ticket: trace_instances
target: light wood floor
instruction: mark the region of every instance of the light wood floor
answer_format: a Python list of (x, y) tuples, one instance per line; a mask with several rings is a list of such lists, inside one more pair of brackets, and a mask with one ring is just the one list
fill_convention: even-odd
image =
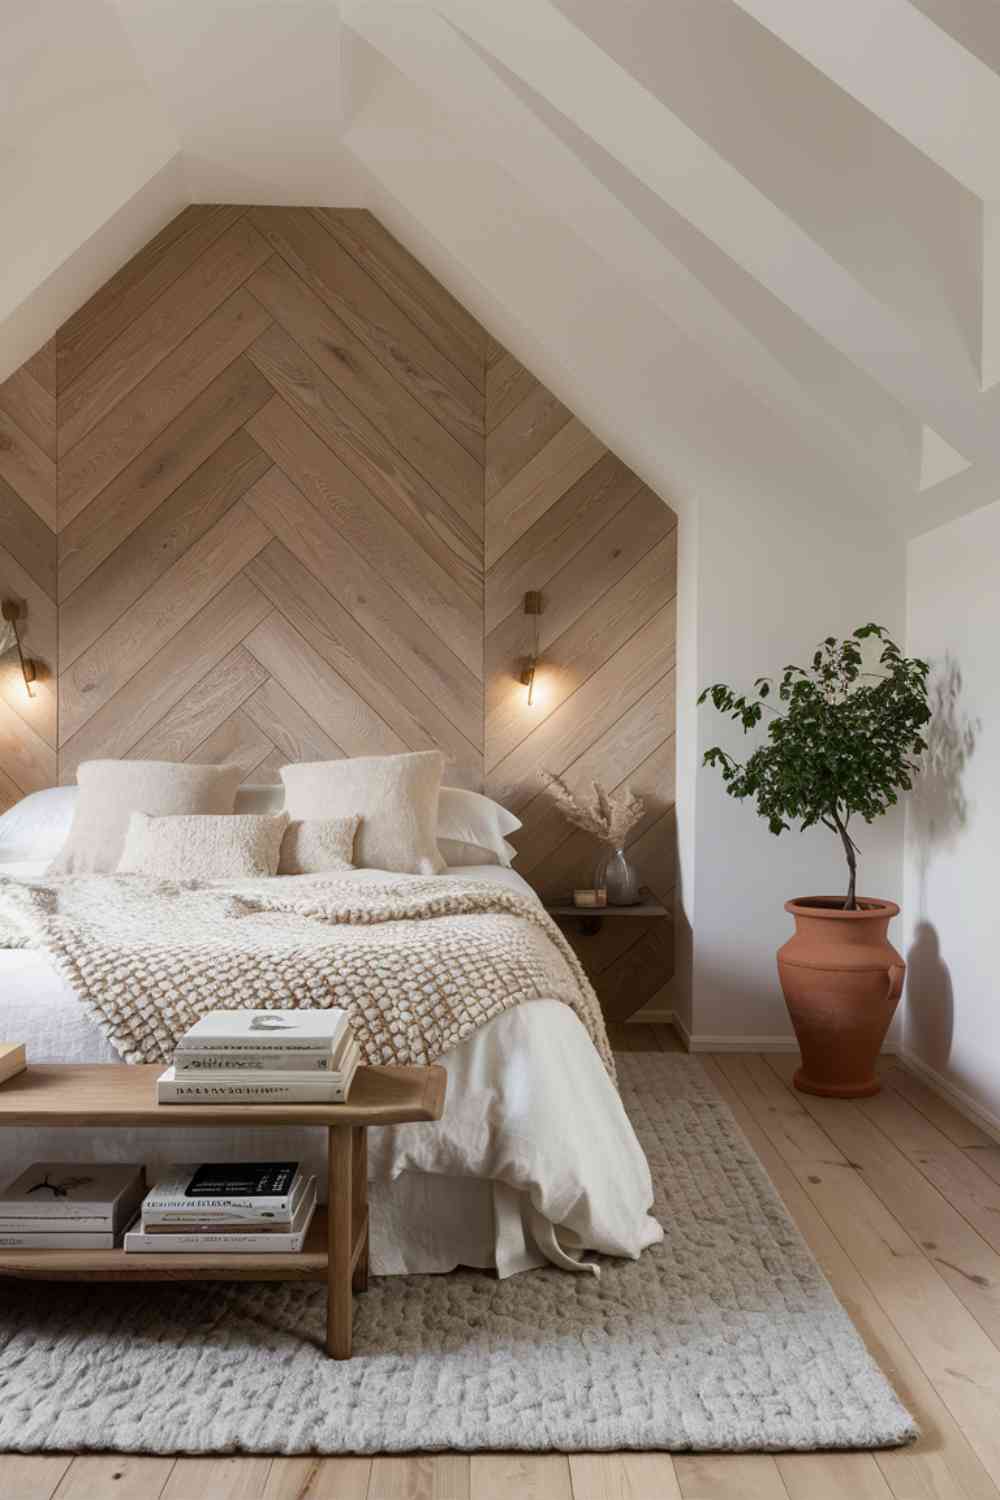
[[(0, 1494), (11, 1500), (402, 1500), (774, 1500), (1000, 1500), (1000, 1146), (887, 1059), (881, 1096), (856, 1103), (813, 1100), (789, 1088), (794, 1059), (786, 1056), (729, 1055), (702, 1059), (767, 1168), (810, 1246), (873, 1353), (921, 1424), (924, 1436), (912, 1449), (874, 1454), (751, 1456), (588, 1455), (449, 1455), (367, 1459), (0, 1457)], [(672, 1032), (660, 1027), (616, 1027), (612, 1041), (619, 1050), (680, 1050)]]

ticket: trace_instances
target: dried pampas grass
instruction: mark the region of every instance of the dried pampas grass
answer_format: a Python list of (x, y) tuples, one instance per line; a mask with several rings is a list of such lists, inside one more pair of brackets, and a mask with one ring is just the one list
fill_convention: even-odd
[(567, 820), (612, 847), (621, 849), (629, 832), (641, 818), (645, 809), (645, 802), (627, 786), (609, 793), (596, 782), (592, 782), (592, 794), (586, 797), (577, 797), (562, 777), (543, 769), (539, 774), (543, 783), (551, 792), (557, 805)]

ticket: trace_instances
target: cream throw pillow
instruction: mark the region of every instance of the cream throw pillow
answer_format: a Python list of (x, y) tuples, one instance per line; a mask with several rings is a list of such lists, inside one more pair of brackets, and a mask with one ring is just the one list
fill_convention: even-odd
[(82, 763), (77, 772), (79, 791), (69, 836), (46, 873), (56, 875), (115, 872), (121, 857), (131, 813), (137, 810), (155, 816), (190, 814), (231, 814), (235, 796), (243, 774), (240, 767), (152, 761), (96, 760)]
[(284, 766), (280, 773), (286, 789), (286, 810), (292, 820), (330, 819), (360, 815), (361, 823), (355, 839), (354, 860), (357, 867), (424, 875), (440, 873), (445, 867), (436, 844), (438, 809), (443, 758), (440, 752), (432, 751), (381, 757), (362, 757)]
[(117, 869), (119, 874), (138, 874), (173, 880), (218, 880), (273, 876), (277, 873), (282, 840), (288, 825), (288, 814), (258, 815), (208, 815), (151, 816), (143, 812), (131, 813), (122, 857)]
[(278, 870), (278, 875), (301, 875), (353, 869), (353, 852), (356, 833), (361, 820), (357, 814), (346, 818), (312, 819), (290, 821), (282, 840)]

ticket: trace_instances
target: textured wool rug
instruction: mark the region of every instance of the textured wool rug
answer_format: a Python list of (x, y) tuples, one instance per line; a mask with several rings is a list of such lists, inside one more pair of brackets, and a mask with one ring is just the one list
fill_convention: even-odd
[(887, 1446), (911, 1441), (917, 1431), (823, 1277), (730, 1112), (695, 1059), (645, 1052), (618, 1058), (624, 1099), (651, 1164), (666, 1241), (634, 1263), (603, 1259), (601, 1279), (544, 1268), (500, 1282), (482, 1272), (374, 1279), (369, 1293), (356, 1301), (354, 1360), (331, 1363), (321, 1351), (325, 1314), (324, 1289), (287, 1283), (216, 1286), (0, 1284), (0, 1450), (101, 1449), (155, 1453), (375, 1453), (435, 1449), (558, 1449), (777, 1450)]

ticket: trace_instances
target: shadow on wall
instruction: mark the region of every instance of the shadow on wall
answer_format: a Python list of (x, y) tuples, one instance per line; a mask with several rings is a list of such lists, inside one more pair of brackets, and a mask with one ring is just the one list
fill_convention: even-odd
[(974, 753), (982, 723), (967, 716), (961, 707), (962, 675), (958, 663), (950, 655), (945, 658), (931, 685), (932, 716), (926, 735), (928, 747), (908, 805), (918, 868), (918, 923), (908, 957), (906, 1016), (907, 1045), (932, 1067), (941, 1069), (949, 1062), (954, 1024), (954, 997), (949, 968), (941, 954), (939, 937), (927, 909), (929, 872), (936, 856), (955, 846), (968, 822), (969, 804), (962, 784), (968, 761)]

